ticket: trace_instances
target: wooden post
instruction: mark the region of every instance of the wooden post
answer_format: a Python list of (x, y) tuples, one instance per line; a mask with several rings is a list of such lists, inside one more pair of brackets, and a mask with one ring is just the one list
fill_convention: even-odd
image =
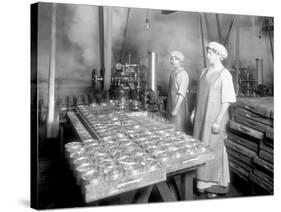
[(228, 47), (229, 39), (231, 30), (235, 19), (235, 18), (233, 15), (231, 22), (229, 26), (228, 32), (223, 44), (226, 48)]
[(203, 14), (204, 16), (206, 27), (207, 40), (211, 41), (212, 40), (213, 40), (211, 37), (210, 29), (209, 24), (206, 13)]
[(55, 129), (55, 78), (56, 58), (56, 3), (52, 3), (52, 11), (51, 32), (51, 47), (50, 56), (49, 71), (48, 92), (48, 107), (47, 126), (47, 138), (54, 138), (56, 133), (54, 127)]
[(202, 21), (201, 14), (199, 14), (200, 28), (201, 41), (202, 47), (203, 59), (204, 69), (206, 66), (206, 61), (205, 48), (204, 37), (203, 26)]
[(220, 23), (219, 18), (219, 14), (216, 14), (217, 29), (218, 31), (218, 42), (221, 43), (222, 41), (222, 36)]
[(240, 35), (239, 18), (239, 16), (237, 16), (236, 21), (236, 66), (235, 64), (236, 70), (235, 85), (235, 89), (236, 95), (238, 95), (239, 89), (239, 70), (240, 66), (239, 61), (239, 49)]

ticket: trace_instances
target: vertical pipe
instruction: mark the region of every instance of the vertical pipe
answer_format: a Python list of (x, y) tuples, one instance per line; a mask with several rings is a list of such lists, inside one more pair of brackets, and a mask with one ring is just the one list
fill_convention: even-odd
[(261, 69), (260, 67), (261, 71), (261, 84), (265, 83), (264, 82), (263, 77), (264, 76), (263, 73), (263, 58), (260, 58), (261, 64)]
[(259, 67), (259, 58), (256, 58), (256, 68), (257, 80), (258, 84), (261, 84), (261, 81)]
[[(108, 93), (108, 92), (110, 88), (111, 73), (112, 59), (112, 7), (106, 7), (106, 18), (107, 16), (106, 25), (106, 40), (105, 59), (105, 64), (104, 83), (104, 88), (105, 92)], [(107, 94), (107, 98), (108, 98), (108, 94)]]
[(47, 137), (49, 138), (54, 137), (54, 132), (55, 112), (55, 78), (56, 50), (56, 3), (52, 3), (52, 13), (51, 32), (51, 49), (50, 54), (49, 73), (48, 92), (48, 108), (47, 127)]
[(203, 26), (202, 21), (201, 14), (199, 14), (200, 28), (201, 41), (202, 47), (203, 59), (204, 69), (206, 66), (206, 61), (205, 48), (204, 37)]
[(104, 69), (104, 19), (103, 10), (103, 6), (99, 6), (98, 9), (99, 26), (99, 43), (100, 59), (100, 70), (103, 69)]
[(129, 52), (128, 59), (128, 64), (131, 64), (131, 54)]
[(149, 83), (149, 88), (151, 88), (155, 93), (157, 89), (156, 81), (157, 83), (156, 78), (156, 56), (155, 52), (149, 52), (149, 81), (148, 79)]

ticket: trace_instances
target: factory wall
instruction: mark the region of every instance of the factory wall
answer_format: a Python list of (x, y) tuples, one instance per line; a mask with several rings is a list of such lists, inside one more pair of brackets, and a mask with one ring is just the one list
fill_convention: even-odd
[[(190, 89), (196, 91), (196, 83), (203, 68), (202, 46), (201, 46), (199, 22), (199, 13), (193, 12), (177, 12), (164, 15), (160, 10), (130, 9), (126, 37), (124, 34), (128, 12), (128, 8), (122, 8), (114, 7), (113, 12), (113, 66), (119, 61), (123, 40), (126, 54), (131, 54), (133, 63), (141, 59), (142, 65), (147, 65), (147, 51), (155, 51), (157, 55), (157, 72), (160, 94), (166, 95), (169, 75), (171, 71), (171, 67), (168, 61), (168, 55), (170, 51), (176, 49), (182, 51), (185, 56), (184, 66), (189, 74), (192, 83)], [(91, 87), (91, 77), (93, 69), (100, 70), (99, 57), (98, 7), (86, 5), (57, 4), (56, 67), (56, 91), (58, 96), (71, 95), (82, 93)], [(273, 85), (273, 65), (268, 34), (260, 32), (262, 24), (262, 17), (244, 16), (239, 16), (240, 26), (240, 61), (241, 67), (248, 67), (255, 79), (256, 57), (262, 57), (264, 62), (264, 78), (265, 84), (271, 88)], [(45, 3), (39, 3), (38, 20), (38, 76), (39, 98), (43, 98), (45, 103), (47, 103), (47, 89), (50, 53), (51, 21), (51, 4)], [(218, 40), (218, 35), (215, 14), (206, 14), (208, 26), (203, 18), (204, 40), (206, 45), (211, 40)], [(236, 49), (236, 40), (235, 27), (233, 26), (229, 40), (229, 57), (225, 62), (225, 66), (230, 70), (234, 69)], [(232, 15), (220, 14), (219, 15), (223, 38), (225, 38), (232, 19)], [(146, 27), (146, 17), (149, 21), (149, 28)]]

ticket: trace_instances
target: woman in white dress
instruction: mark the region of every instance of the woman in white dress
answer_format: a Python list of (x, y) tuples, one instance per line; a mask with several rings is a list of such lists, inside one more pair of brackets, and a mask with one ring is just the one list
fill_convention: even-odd
[(197, 174), (197, 190), (200, 192), (208, 192), (210, 197), (214, 197), (218, 194), (224, 194), (228, 192), (228, 187), (230, 182), (228, 158), (224, 142), (226, 135), (226, 126), (229, 119), (228, 109), (231, 103), (236, 102), (236, 97), (232, 80), (232, 77), (229, 71), (223, 66), (222, 62), (228, 55), (227, 51), (224, 46), (216, 42), (210, 42), (207, 47), (207, 55), (209, 63), (208, 67), (202, 71), (199, 84), (199, 90), (197, 94), (197, 106), (190, 116), (192, 121), (194, 118), (193, 136), (210, 147), (215, 152), (215, 159), (207, 163), (198, 169)]

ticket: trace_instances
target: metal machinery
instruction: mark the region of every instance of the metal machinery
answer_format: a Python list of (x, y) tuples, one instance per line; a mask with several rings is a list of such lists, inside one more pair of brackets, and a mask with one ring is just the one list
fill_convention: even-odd
[(255, 68), (256, 73), (250, 72), (251, 71), (244, 67), (239, 68), (239, 78), (238, 82), (239, 86), (239, 93), (238, 91), (239, 96), (244, 97), (251, 97), (262, 96), (260, 97), (266, 96), (270, 96), (272, 95), (272, 91), (264, 84), (263, 75), (263, 58), (256, 58), (256, 70)]
[[(141, 110), (147, 110), (157, 112), (157, 111), (163, 114), (165, 113), (164, 108), (164, 97), (159, 97), (156, 89), (155, 60), (155, 53), (151, 52), (149, 55), (149, 61), (148, 68), (141, 64), (141, 60), (139, 63), (131, 63), (131, 57), (129, 54), (129, 61), (124, 64), (118, 63), (112, 68), (111, 77), (111, 81), (109, 93), (109, 98), (114, 102), (117, 109), (128, 109), (136, 111)], [(95, 91), (102, 90), (104, 86), (104, 71), (101, 71), (101, 76), (98, 77), (96, 72), (94, 69), (92, 77), (92, 83)]]

